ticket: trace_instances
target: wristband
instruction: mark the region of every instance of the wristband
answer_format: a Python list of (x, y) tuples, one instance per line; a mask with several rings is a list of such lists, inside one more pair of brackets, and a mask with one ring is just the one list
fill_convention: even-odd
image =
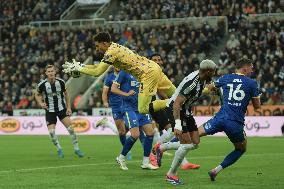
[(181, 120), (180, 119), (176, 119), (175, 121), (175, 125), (174, 129), (178, 129), (176, 130), (182, 131)]

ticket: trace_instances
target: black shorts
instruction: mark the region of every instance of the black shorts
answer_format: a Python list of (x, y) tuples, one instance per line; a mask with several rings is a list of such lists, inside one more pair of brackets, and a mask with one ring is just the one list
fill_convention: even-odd
[(59, 120), (61, 120), (68, 116), (66, 113), (66, 109), (63, 110), (58, 112), (50, 112), (46, 111), (46, 115), (45, 115), (47, 126), (51, 125), (52, 124), (56, 124), (57, 122), (57, 118), (58, 116)]
[[(180, 116), (182, 127), (183, 134), (184, 133), (189, 132), (198, 131), (197, 125), (191, 111), (189, 111), (182, 109), (180, 112)], [(172, 112), (171, 113), (172, 118), (170, 119), (171, 121), (172, 129), (174, 133), (175, 120), (173, 116), (172, 108), (168, 110)]]
[(170, 120), (171, 116), (167, 110), (165, 109), (163, 110), (159, 110), (161, 111), (151, 113), (151, 115), (153, 119), (159, 126), (159, 131), (160, 131), (164, 130), (167, 125), (171, 123), (172, 122)]

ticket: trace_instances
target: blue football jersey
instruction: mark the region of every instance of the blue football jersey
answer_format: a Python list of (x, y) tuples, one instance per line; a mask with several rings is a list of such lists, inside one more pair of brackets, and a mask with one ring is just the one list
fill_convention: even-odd
[[(119, 108), (123, 105), (122, 104), (123, 101), (121, 96), (113, 93), (109, 89), (108, 98), (109, 104), (111, 108)], [(115, 79), (117, 75), (117, 74), (113, 73), (115, 72), (110, 72), (106, 77), (104, 82), (104, 86), (106, 86), (110, 89), (111, 89), (112, 84)]]
[(245, 115), (249, 101), (253, 98), (257, 98), (260, 96), (260, 92), (256, 81), (250, 78), (240, 74), (226, 74), (218, 79), (218, 80), (214, 82), (216, 87), (220, 88), (223, 98), (222, 96), (223, 103), (220, 110), (216, 115), (220, 118), (237, 121), (244, 122)]
[(138, 99), (139, 87), (140, 83), (136, 80), (136, 78), (129, 74), (121, 70), (117, 76), (114, 82), (115, 82), (120, 85), (120, 90), (127, 93), (128, 92), (133, 89), (136, 93), (134, 95), (127, 97), (122, 96), (123, 100), (123, 110), (126, 111), (138, 111)]

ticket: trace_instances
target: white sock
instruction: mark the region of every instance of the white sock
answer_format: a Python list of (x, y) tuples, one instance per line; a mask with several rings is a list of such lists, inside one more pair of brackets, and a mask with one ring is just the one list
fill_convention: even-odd
[(143, 160), (143, 164), (149, 164), (149, 157), (145, 157), (144, 155)]
[(157, 128), (154, 128), (154, 133), (153, 144), (156, 144), (160, 139), (160, 134)]
[(185, 165), (185, 164), (189, 163), (187, 159), (184, 157), (184, 159), (182, 161), (181, 165)]
[(71, 138), (74, 148), (74, 150), (79, 150), (78, 140), (73, 128), (71, 124), (68, 128), (67, 126), (67, 129)]
[(224, 168), (220, 165), (219, 165), (214, 169), (216, 173), (218, 173)]
[(55, 133), (55, 129), (49, 129), (49, 133), (53, 144), (56, 146), (57, 150), (61, 150), (62, 149), (59, 143), (59, 141), (57, 135)]
[(176, 175), (177, 170), (178, 168), (181, 164), (184, 158), (190, 149), (192, 148), (193, 144), (181, 144), (177, 151), (176, 150), (175, 155), (171, 165), (170, 169), (167, 174), (168, 175)]
[(158, 141), (159, 144), (162, 144), (169, 141), (173, 138), (174, 134), (175, 133), (173, 133), (171, 128), (169, 128), (166, 132), (161, 135)]
[(178, 142), (170, 142), (164, 143), (160, 145), (160, 149), (163, 151), (171, 150), (175, 150), (179, 148), (180, 144), (179, 140)]
[(117, 129), (116, 125), (109, 121), (107, 121), (105, 125), (105, 126), (109, 127), (117, 136), (119, 134)]

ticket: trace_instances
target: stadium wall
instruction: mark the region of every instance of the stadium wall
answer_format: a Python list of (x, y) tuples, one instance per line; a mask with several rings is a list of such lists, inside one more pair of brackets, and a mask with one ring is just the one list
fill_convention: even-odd
[[(16, 116), (12, 117), (0, 117), (0, 135), (48, 135), (48, 131), (46, 126), (45, 117), (43, 116)], [(281, 128), (284, 123), (284, 116), (247, 116), (245, 123), (245, 129), (247, 136), (259, 136), (264, 137), (282, 136)], [(115, 135), (109, 128), (104, 127), (100, 127), (96, 128), (95, 125), (97, 121), (103, 118), (102, 116), (77, 116), (72, 118), (75, 126), (75, 130), (78, 134), (85, 135)], [(61, 135), (66, 135), (68, 134), (66, 130), (62, 124), (58, 121), (56, 129), (56, 132)], [(197, 115), (196, 120), (197, 124), (200, 125), (210, 119), (212, 117), (198, 116)], [(112, 122), (114, 121), (111, 116), (106, 117)], [(224, 136), (223, 132), (216, 135), (217, 136)]]

